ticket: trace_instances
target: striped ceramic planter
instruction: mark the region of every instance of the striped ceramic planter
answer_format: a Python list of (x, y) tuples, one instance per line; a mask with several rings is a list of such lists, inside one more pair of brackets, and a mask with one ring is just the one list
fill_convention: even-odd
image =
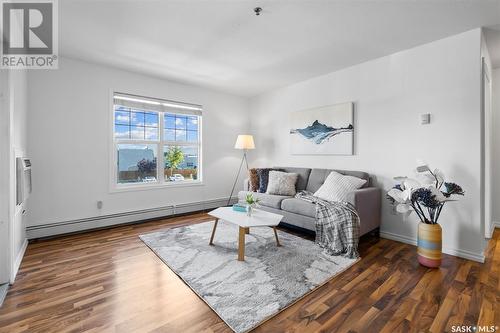
[(434, 268), (439, 267), (441, 263), (442, 253), (442, 230), (440, 224), (433, 224), (419, 223), (418, 232), (418, 247), (417, 251), (418, 255), (418, 260), (420, 264), (426, 267)]

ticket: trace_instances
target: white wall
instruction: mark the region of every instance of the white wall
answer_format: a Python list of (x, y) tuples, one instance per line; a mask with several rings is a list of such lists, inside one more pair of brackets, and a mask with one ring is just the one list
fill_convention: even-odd
[[(445, 252), (478, 260), (482, 259), (485, 242), (481, 220), (480, 199), (481, 149), (480, 98), (480, 50), (481, 30), (477, 29), (302, 82), (251, 99), (251, 130), (256, 138), (256, 157), (251, 164), (255, 166), (281, 165), (361, 170), (373, 174), (379, 187), (389, 189), (393, 184), (392, 176), (411, 175), (417, 158), (426, 160), (432, 167), (442, 169), (450, 180), (461, 184), (467, 195), (457, 203), (450, 203), (441, 216)], [(293, 111), (338, 103), (355, 101), (355, 156), (293, 156), (289, 154), (288, 137), (288, 114)], [(389, 204), (384, 199), (381, 230), (385, 236), (407, 241), (415, 241), (417, 225), (415, 216), (411, 216), (409, 221), (403, 221), (402, 217), (394, 214)], [(420, 125), (418, 116), (423, 113), (432, 113), (431, 125)]]
[(493, 86), (492, 90), (493, 104), (493, 145), (492, 160), (493, 166), (492, 165), (493, 174), (492, 172), (493, 192), (492, 198), (493, 214), (493, 220), (497, 226), (500, 226), (500, 68), (496, 68), (493, 72)]
[[(246, 132), (248, 128), (248, 100), (194, 86), (180, 84), (62, 57), (59, 70), (47, 71), (30, 71), (29, 76), (29, 151), (33, 164), (33, 190), (28, 218), (28, 226), (34, 226), (104, 215), (228, 197), (242, 155), (233, 146), (237, 135)], [(113, 89), (118, 91), (203, 105), (203, 186), (179, 187), (117, 193), (109, 193), (109, 139), (112, 128), (110, 122), (110, 94)], [(103, 209), (98, 211), (96, 203), (99, 199), (103, 201)]]

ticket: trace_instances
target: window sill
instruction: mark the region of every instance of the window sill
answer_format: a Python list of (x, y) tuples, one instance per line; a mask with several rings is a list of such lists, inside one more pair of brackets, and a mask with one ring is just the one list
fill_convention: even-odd
[(200, 186), (204, 186), (204, 183), (201, 181), (188, 181), (190, 182), (184, 181), (185, 182), (179, 181), (180, 182), (165, 183), (147, 184), (125, 185), (115, 185), (110, 188), (110, 193), (119, 193), (133, 191), (145, 191), (159, 189), (172, 188), (185, 187)]

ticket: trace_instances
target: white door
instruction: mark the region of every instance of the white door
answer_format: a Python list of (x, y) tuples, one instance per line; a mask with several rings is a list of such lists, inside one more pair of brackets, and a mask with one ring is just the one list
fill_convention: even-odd
[(10, 113), (9, 90), (9, 72), (6, 70), (0, 70), (0, 284), (9, 282), (11, 262), (10, 261), (11, 256), (10, 221), (10, 167), (11, 152), (10, 145)]

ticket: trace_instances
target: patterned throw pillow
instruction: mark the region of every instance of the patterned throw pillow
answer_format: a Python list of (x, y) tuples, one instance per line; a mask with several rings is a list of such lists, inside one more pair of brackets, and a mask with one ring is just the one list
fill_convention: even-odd
[(280, 170), (269, 168), (260, 168), (256, 170), (259, 178), (259, 187), (258, 192), (262, 193), (266, 193), (268, 184), (269, 174), (270, 171), (273, 170), (282, 171)]
[(278, 171), (269, 171), (269, 179), (266, 193), (269, 194), (279, 195), (294, 196), (296, 193), (296, 188), (295, 188), (298, 177), (298, 173), (289, 173)]
[(259, 189), (259, 177), (257, 173), (257, 169), (256, 168), (253, 168), (249, 169), (249, 191), (253, 192), (257, 192)]
[(328, 176), (323, 184), (313, 195), (328, 201), (341, 202), (346, 202), (349, 194), (353, 191), (362, 187), (367, 181), (363, 179), (351, 176), (343, 175), (334, 171), (332, 171)]

